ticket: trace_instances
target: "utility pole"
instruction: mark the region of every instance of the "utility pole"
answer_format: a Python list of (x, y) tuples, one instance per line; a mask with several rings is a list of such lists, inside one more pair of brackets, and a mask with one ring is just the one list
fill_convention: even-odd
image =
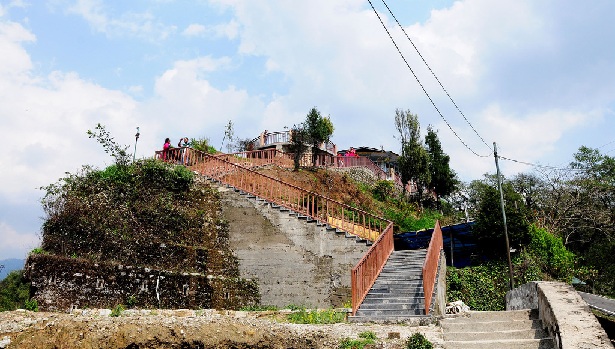
[(139, 128), (140, 127), (136, 127), (137, 131), (137, 133), (135, 135), (135, 144), (133, 156), (133, 162), (135, 162), (136, 155), (137, 143), (140, 135)]
[(512, 265), (510, 253), (510, 247), (508, 234), (507, 229), (507, 224), (505, 210), (503, 194), (501, 178), (498, 160), (497, 149), (496, 142), (494, 142), (494, 153), (497, 175), (498, 187), (500, 194), (500, 204), (502, 213), (504, 229), (504, 233), (506, 242), (506, 249), (508, 261), (509, 271), (509, 288), (511, 291), (514, 287), (514, 281)]

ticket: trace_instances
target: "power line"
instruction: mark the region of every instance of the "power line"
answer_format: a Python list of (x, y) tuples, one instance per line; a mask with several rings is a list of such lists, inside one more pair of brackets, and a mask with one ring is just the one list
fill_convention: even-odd
[(402, 53), (383, 21), (370, 0), (368, 0), (369, 3), (392, 42), (405, 63), (408, 68), (423, 91), (437, 112), (449, 128), (462, 144), (475, 155), (479, 157), (488, 157), (492, 154), (486, 155), (481, 155), (476, 152), (466, 144), (452, 127), (440, 111), (433, 100), (430, 96), (414, 71), (410, 66), (404, 55)]
[(426, 61), (414, 43), (406, 32), (401, 24), (391, 10), (385, 0), (381, 0), (391, 15), (402, 31), (417, 53), (425, 65), (426, 66), (454, 106), (481, 141), (491, 150), (491, 148), (481, 136), (466, 117), (438, 78), (435, 73)]

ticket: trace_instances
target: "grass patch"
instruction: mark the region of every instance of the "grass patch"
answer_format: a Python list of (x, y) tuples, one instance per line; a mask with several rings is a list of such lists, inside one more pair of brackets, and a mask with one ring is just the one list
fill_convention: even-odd
[(299, 310), (292, 313), (287, 316), (288, 321), (292, 323), (299, 324), (331, 324), (336, 323), (345, 322), (347, 313), (344, 311), (337, 311), (333, 309), (323, 310), (309, 310), (309, 311), (304, 308)]

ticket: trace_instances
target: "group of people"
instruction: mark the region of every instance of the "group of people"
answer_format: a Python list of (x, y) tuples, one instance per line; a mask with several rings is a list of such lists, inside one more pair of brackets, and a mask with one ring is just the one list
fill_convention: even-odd
[(356, 157), (360, 156), (356, 153), (356, 149), (352, 147), (350, 147), (350, 148), (344, 155), (347, 157)]
[(174, 148), (171, 143), (170, 138), (166, 138), (163, 146), (162, 155), (162, 160), (167, 161), (178, 162), (182, 164), (187, 165), (189, 161), (189, 150), (185, 148), (192, 146), (187, 136), (179, 139), (179, 141), (177, 145), (178, 151), (170, 151)]

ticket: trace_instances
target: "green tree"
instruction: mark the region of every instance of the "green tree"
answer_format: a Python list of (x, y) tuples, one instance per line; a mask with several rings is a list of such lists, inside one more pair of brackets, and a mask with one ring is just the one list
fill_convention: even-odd
[(294, 171), (298, 171), (300, 166), (301, 159), (307, 151), (308, 147), (306, 144), (308, 144), (308, 136), (305, 130), (303, 125), (295, 125), (291, 128), (290, 135), (291, 135), (290, 140), (291, 140), (290, 149), (293, 154), (294, 167)]
[(455, 190), (457, 182), (456, 175), (449, 165), (450, 157), (444, 153), (439, 139), (436, 133), (431, 126), (428, 126), (425, 141), (429, 162), (430, 181), (428, 187), (435, 192), (438, 207), (440, 207), (440, 197), (447, 196), (451, 194)]
[(0, 281), (0, 311), (11, 311), (19, 308), (23, 309), (26, 303), (29, 299), (29, 288), (30, 284), (24, 281), (22, 270), (15, 270), (8, 274), (8, 275), (4, 280)]
[[(474, 226), (472, 230), (477, 242), (478, 247), (484, 255), (493, 258), (506, 258), (506, 248), (502, 215), (500, 205), (500, 195), (498, 189), (492, 182), (496, 180), (495, 177), (487, 177), (484, 182), (480, 182), (473, 184), (477, 187), (478, 201), (478, 208)], [(529, 223), (524, 201), (522, 197), (515, 191), (512, 185), (509, 181), (503, 181), (502, 186), (504, 197), (510, 247), (518, 250), (521, 246), (529, 244)]]
[(423, 189), (430, 183), (429, 160), (429, 156), (421, 141), (420, 130), (420, 126), (417, 115), (411, 113), (409, 110), (405, 111), (397, 108), (395, 118), (395, 125), (398, 131), (401, 143), (401, 154), (398, 160), (398, 164), (402, 182), (404, 185), (404, 192), (406, 183), (413, 182), (416, 186), (418, 190), (416, 200), (420, 202), (422, 198)]
[(321, 144), (325, 144), (329, 142), (334, 130), (333, 125), (329, 117), (323, 117), (319, 111), (314, 106), (307, 115), (303, 127), (307, 142), (312, 146), (312, 166), (315, 166), (319, 150)]

